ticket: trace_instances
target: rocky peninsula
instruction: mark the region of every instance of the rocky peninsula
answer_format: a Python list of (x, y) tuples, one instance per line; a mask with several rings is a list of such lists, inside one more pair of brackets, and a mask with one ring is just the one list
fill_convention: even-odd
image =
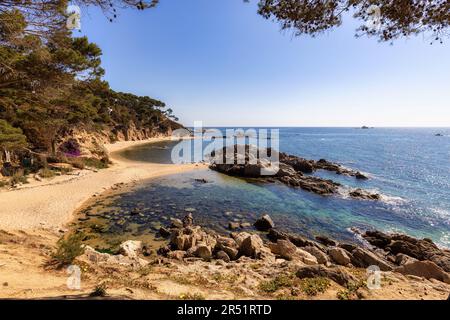
[[(256, 179), (266, 182), (280, 182), (289, 186), (298, 188), (324, 196), (338, 193), (341, 184), (332, 180), (314, 176), (313, 173), (319, 170), (323, 170), (336, 173), (338, 175), (344, 175), (353, 177), (360, 180), (367, 180), (368, 176), (358, 171), (346, 168), (341, 165), (322, 159), (317, 161), (310, 160), (269, 149), (258, 149), (253, 146), (246, 145), (243, 154), (240, 154), (239, 145), (229, 147), (225, 147), (213, 155), (213, 159), (210, 168), (214, 170), (228, 175)], [(359, 189), (351, 189), (348, 193), (350, 197), (358, 199), (371, 200), (380, 200), (382, 195), (357, 188)], [(261, 154), (268, 155), (274, 159), (278, 159), (276, 163), (278, 170), (274, 170), (274, 175), (267, 175), (262, 173), (264, 169), (270, 170), (273, 165), (269, 160), (258, 156)]]

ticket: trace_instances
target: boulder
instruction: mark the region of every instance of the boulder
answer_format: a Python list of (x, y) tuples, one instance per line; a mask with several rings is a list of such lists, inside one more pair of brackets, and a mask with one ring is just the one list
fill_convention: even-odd
[(289, 260), (293, 260), (295, 256), (297, 251), (297, 247), (288, 240), (277, 240), (277, 242), (275, 243), (269, 243), (268, 246), (270, 249), (272, 253), (279, 256), (284, 259)]
[(264, 215), (256, 221), (254, 225), (257, 230), (262, 231), (267, 231), (275, 227), (274, 223), (269, 215), (265, 214), (267, 215)]
[(174, 228), (181, 228), (183, 227), (183, 223), (180, 219), (176, 218), (170, 218), (171, 223), (171, 227)]
[(254, 234), (249, 236), (244, 239), (239, 247), (239, 254), (245, 256), (255, 258), (259, 258), (264, 246), (262, 239), (257, 235)]
[(229, 222), (228, 227), (229, 230), (235, 230), (240, 228), (240, 223), (236, 222)]
[(239, 233), (232, 233), (231, 235), (237, 245), (237, 247), (239, 247), (241, 246), (243, 241), (251, 235), (250, 233), (246, 232), (241, 232)]
[(184, 228), (189, 227), (193, 225), (193, 217), (191, 212), (189, 212), (184, 218), (183, 217), (182, 224)]
[(332, 239), (329, 238), (325, 236), (317, 236), (315, 237), (317, 241), (326, 246), (337, 246), (337, 242)]
[(359, 188), (350, 192), (349, 195), (354, 198), (365, 200), (379, 200), (381, 199), (381, 195), (377, 193), (371, 193), (365, 190), (359, 189)]
[(409, 262), (395, 269), (395, 271), (405, 275), (412, 275), (429, 279), (434, 279), (450, 284), (450, 275), (446, 272), (440, 267), (433, 262), (429, 261), (412, 261), (414, 262)]
[(132, 258), (137, 257), (140, 252), (141, 252), (142, 246), (142, 241), (129, 240), (120, 244), (120, 248), (119, 252), (125, 256), (132, 257)]
[(438, 247), (429, 239), (418, 239), (402, 234), (386, 234), (379, 231), (367, 231), (363, 236), (369, 243), (379, 248), (381, 248), (393, 254), (393, 255), (402, 254), (409, 256), (421, 261), (428, 260), (433, 262), (442, 268), (445, 272), (450, 272), (450, 252), (447, 250), (443, 250)]
[(198, 245), (195, 250), (194, 253), (195, 256), (201, 258), (206, 261), (208, 261), (210, 260), (212, 256), (212, 252), (211, 247), (201, 244), (202, 245)]
[(332, 280), (342, 286), (346, 286), (350, 283), (355, 283), (357, 279), (344, 269), (340, 267), (332, 268), (328, 268), (324, 266), (320, 265), (312, 265), (310, 266), (305, 266), (298, 269), (296, 273), (296, 276), (301, 279), (306, 278), (324, 277)]
[(171, 259), (182, 261), (186, 256), (186, 251), (176, 250), (175, 251), (171, 251), (167, 253), (167, 257)]
[(171, 232), (167, 229), (164, 227), (160, 227), (159, 232), (159, 233), (162, 237), (167, 238), (171, 235)]
[(341, 243), (338, 245), (341, 249), (342, 248), (348, 252), (351, 253), (357, 246), (353, 244), (349, 243)]
[(311, 254), (304, 250), (299, 248), (297, 248), (295, 256), (299, 258), (302, 262), (308, 265), (317, 265), (318, 263), (317, 259)]
[(391, 265), (380, 257), (373, 253), (365, 249), (358, 247), (352, 251), (351, 261), (353, 265), (359, 267), (366, 268), (373, 265), (377, 266), (383, 271), (390, 271), (393, 269)]
[(327, 265), (327, 267), (330, 263), (330, 260), (326, 253), (325, 253), (321, 250), (318, 248), (314, 246), (305, 246), (307, 247), (303, 247), (302, 249), (307, 252), (314, 256), (319, 264)]
[(405, 265), (403, 264), (411, 263), (415, 261), (417, 261), (418, 260), (405, 254), (400, 253), (395, 256), (395, 263), (400, 266)]
[(150, 263), (144, 259), (140, 258), (136, 255), (137, 256), (126, 256), (122, 254), (117, 255), (113, 255), (106, 253), (101, 253), (89, 246), (84, 246), (84, 253), (78, 258), (83, 261), (90, 263), (99, 264), (113, 266), (118, 265), (135, 268), (142, 268)]
[(232, 247), (224, 246), (223, 249), (224, 252), (228, 255), (231, 260), (236, 260), (238, 257), (239, 252), (238, 249)]
[(351, 263), (351, 259), (349, 255), (346, 250), (343, 249), (338, 247), (333, 247), (328, 250), (328, 253), (334, 262), (340, 265), (345, 266), (349, 265)]
[(286, 240), (288, 240), (298, 247), (312, 246), (316, 246), (317, 244), (316, 243), (298, 235), (286, 233), (278, 230), (276, 229), (270, 229), (268, 234), (268, 238), (273, 242), (275, 242), (279, 239)]
[(224, 251), (218, 251), (216, 254), (216, 258), (224, 261), (228, 263), (231, 260), (228, 254)]

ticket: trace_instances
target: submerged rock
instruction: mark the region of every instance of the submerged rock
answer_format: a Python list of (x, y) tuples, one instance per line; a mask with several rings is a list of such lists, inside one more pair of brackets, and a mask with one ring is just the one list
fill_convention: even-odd
[(260, 231), (267, 231), (275, 227), (275, 225), (273, 221), (269, 215), (267, 214), (265, 214), (254, 223), (255, 228)]

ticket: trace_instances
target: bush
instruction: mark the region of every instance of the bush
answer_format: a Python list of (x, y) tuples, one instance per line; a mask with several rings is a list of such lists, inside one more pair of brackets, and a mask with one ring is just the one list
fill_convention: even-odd
[(72, 165), (74, 167), (78, 169), (83, 170), (85, 168), (85, 164), (82, 158), (69, 158), (68, 161), (68, 163)]
[(84, 158), (84, 162), (85, 166), (94, 168), (99, 169), (104, 169), (109, 167), (109, 164), (110, 162), (108, 157), (104, 157), (100, 159), (94, 158)]
[(88, 295), (91, 297), (105, 297), (107, 294), (107, 287), (105, 283), (103, 283), (98, 285), (94, 288), (94, 290)]
[(14, 173), (10, 180), (10, 182), (11, 186), (15, 186), (18, 184), (26, 184), (28, 183), (28, 179), (27, 178), (24, 174), (24, 170), (22, 169), (21, 169)]
[(44, 168), (39, 171), (39, 176), (43, 178), (53, 178), (55, 176), (55, 172), (52, 170), (48, 168)]
[(320, 293), (324, 293), (329, 287), (331, 284), (329, 279), (322, 277), (317, 277), (313, 278), (310, 278), (302, 279), (300, 285), (302, 290), (306, 295), (310, 296), (314, 296)]
[(74, 234), (70, 235), (66, 238), (62, 238), (58, 241), (57, 246), (58, 246), (56, 252), (52, 256), (54, 263), (60, 266), (70, 265), (75, 259), (77, 257), (84, 253), (84, 249), (82, 245), (83, 234)]
[(283, 287), (288, 287), (293, 285), (294, 281), (293, 276), (287, 275), (282, 275), (284, 274), (276, 276), (274, 279), (267, 281), (261, 282), (259, 285), (259, 289), (264, 292), (271, 293), (272, 293)]
[(8, 182), (10, 181), (0, 180), (0, 188), (2, 188), (10, 185), (10, 182)]

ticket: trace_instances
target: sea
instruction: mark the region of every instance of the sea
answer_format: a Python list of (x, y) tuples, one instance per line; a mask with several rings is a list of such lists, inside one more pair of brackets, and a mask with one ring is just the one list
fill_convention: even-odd
[[(182, 217), (188, 212), (192, 213), (197, 223), (219, 232), (227, 233), (229, 222), (247, 222), (251, 224), (262, 214), (269, 214), (278, 228), (312, 238), (318, 235), (324, 235), (342, 241), (361, 241), (357, 231), (375, 229), (387, 232), (398, 232), (421, 238), (429, 238), (442, 247), (450, 247), (450, 128), (279, 128), (279, 151), (310, 159), (325, 159), (362, 172), (368, 176), (369, 180), (360, 180), (331, 172), (319, 171), (313, 174), (342, 183), (342, 192), (329, 196), (322, 196), (278, 183), (262, 183), (256, 180), (231, 177), (206, 169), (148, 180), (108, 200), (108, 205), (127, 221), (119, 226), (112, 221), (109, 229), (103, 232), (128, 232), (127, 224), (140, 226), (132, 232), (139, 234), (155, 230), (161, 225), (166, 225), (171, 217)], [(120, 156), (130, 160), (159, 163), (171, 163), (172, 148), (179, 142), (166, 141), (137, 147), (120, 152)], [(359, 200), (348, 197), (348, 189), (361, 188), (382, 194), (380, 201)], [(137, 210), (140, 215), (128, 215), (131, 210)], [(217, 128), (224, 132), (226, 128)]]

